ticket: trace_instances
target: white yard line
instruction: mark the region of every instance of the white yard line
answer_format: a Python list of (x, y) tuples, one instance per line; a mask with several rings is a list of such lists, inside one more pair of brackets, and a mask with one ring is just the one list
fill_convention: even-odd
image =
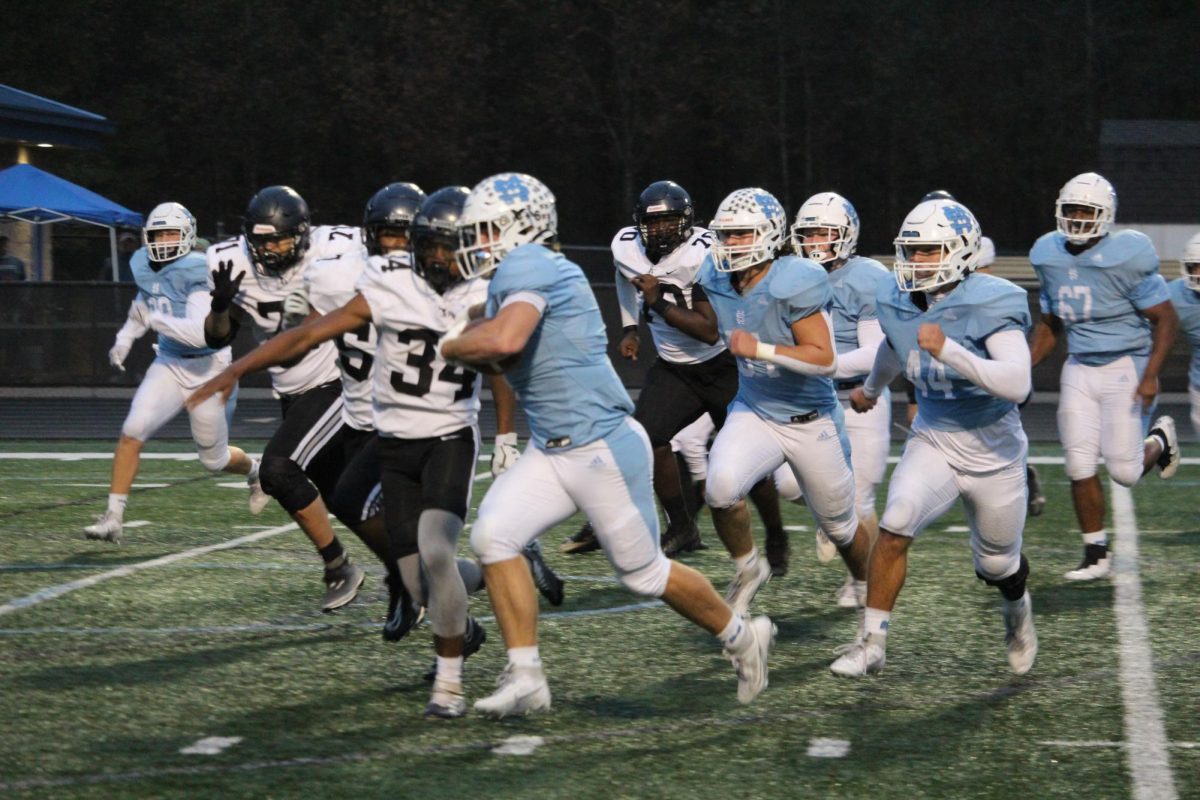
[(1154, 675), (1154, 662), (1149, 640), (1138, 567), (1139, 543), (1132, 494), (1127, 488), (1111, 482), (1111, 492), (1115, 537), (1113, 551), (1115, 608), (1119, 645), (1120, 684), (1125, 711), (1124, 726), (1126, 754), (1136, 800), (1174, 800), (1177, 796), (1170, 764), (1167, 738)]
[(291, 530), (297, 530), (298, 526), (294, 522), (216, 544), (195, 548), (146, 561), (128, 565), (71, 582), (45, 588), (26, 596), (11, 600), (0, 606), (0, 616), (31, 607), (79, 589), (89, 587), (114, 578), (125, 577), (140, 571), (173, 563), (178, 561), (213, 552), (234, 548), (246, 544), (275, 536)]

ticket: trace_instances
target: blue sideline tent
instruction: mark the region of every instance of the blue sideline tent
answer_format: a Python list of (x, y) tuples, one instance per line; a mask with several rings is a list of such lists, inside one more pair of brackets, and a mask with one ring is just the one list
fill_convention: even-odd
[[(142, 227), (143, 216), (109, 200), (96, 193), (28, 164), (18, 164), (0, 171), (0, 216), (32, 224), (36, 232), (44, 225), (73, 220), (108, 228), (113, 269), (113, 280), (117, 280), (117, 227)], [(41, 247), (34, 247), (35, 277), (41, 276)]]

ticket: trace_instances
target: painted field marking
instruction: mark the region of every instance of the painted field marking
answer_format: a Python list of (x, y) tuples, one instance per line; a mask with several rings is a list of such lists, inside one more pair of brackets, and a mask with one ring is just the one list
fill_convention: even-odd
[(1154, 661), (1148, 635), (1148, 627), (1142, 602), (1142, 589), (1138, 568), (1139, 542), (1132, 494), (1128, 488), (1110, 482), (1115, 533), (1113, 575), (1116, 619), (1119, 645), (1119, 675), (1124, 708), (1125, 752), (1131, 775), (1135, 800), (1172, 800), (1177, 797), (1171, 769), (1167, 738), (1154, 675)]
[(849, 754), (850, 748), (850, 742), (846, 740), (833, 738), (814, 738), (809, 741), (806, 753), (809, 757), (820, 758), (843, 758)]
[(794, 532), (801, 532), (808, 531), (810, 527), (803, 525), (786, 525), (782, 527), (785, 531)]
[(969, 532), (970, 528), (966, 526), (956, 525), (947, 526), (944, 530), (944, 532), (949, 533), (962, 533)]
[(180, 754), (191, 755), (217, 755), (232, 746), (241, 742), (244, 737), (205, 737), (189, 746), (179, 750)]
[[(1116, 749), (1128, 747), (1128, 743), (1120, 741), (1084, 740), (1048, 740), (1037, 742), (1039, 746), (1067, 748), (1081, 748), (1085, 749), (1092, 748), (1103, 749), (1107, 748)], [(1168, 747), (1187, 750), (1200, 749), (1200, 742), (1175, 741), (1167, 743)]]
[(539, 747), (545, 744), (545, 740), (541, 736), (525, 735), (515, 735), (509, 737), (496, 746), (492, 748), (491, 752), (496, 755), (509, 755), (524, 756), (531, 755)]
[[(57, 485), (73, 487), (90, 488), (110, 488), (110, 483), (104, 483), (70, 482), (55, 484)], [(171, 485), (167, 483), (133, 483), (131, 489), (152, 489), (165, 488)]]

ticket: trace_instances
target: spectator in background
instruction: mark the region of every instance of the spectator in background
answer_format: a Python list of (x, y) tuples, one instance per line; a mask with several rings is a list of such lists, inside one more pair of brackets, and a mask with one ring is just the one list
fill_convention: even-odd
[[(118, 246), (117, 263), (118, 271), (116, 280), (120, 282), (134, 282), (131, 266), (131, 258), (133, 254), (140, 246), (139, 238), (136, 234), (126, 231), (118, 235)], [(96, 279), (100, 280), (112, 280), (112, 261), (111, 256), (104, 259), (102, 269)]]
[(26, 279), (25, 266), (24, 262), (15, 256), (9, 254), (7, 250), (9, 240), (7, 236), (0, 236), (0, 281), (22, 281)]

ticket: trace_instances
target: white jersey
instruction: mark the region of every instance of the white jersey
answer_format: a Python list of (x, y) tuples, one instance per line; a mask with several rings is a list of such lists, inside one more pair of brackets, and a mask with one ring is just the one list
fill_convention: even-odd
[[(244, 274), (235, 302), (254, 323), (253, 334), (257, 342), (266, 341), (283, 329), (283, 301), (291, 293), (303, 288), (307, 266), (319, 259), (362, 248), (361, 236), (357, 228), (345, 226), (320, 226), (311, 231), (309, 249), (298, 263), (278, 276), (268, 275), (253, 265), (244, 236), (213, 245), (206, 251), (210, 273), (222, 262), (233, 261), (232, 279)], [(269, 369), (274, 390), (281, 395), (296, 395), (338, 379), (335, 345), (326, 341), (296, 363), (288, 366), (274, 366)]]
[(372, 256), (356, 288), (368, 302), (378, 334), (374, 373), (374, 427), (381, 435), (405, 439), (420, 439), (446, 435), (478, 423), (481, 376), (476, 372), (445, 362), (438, 353), (437, 340), (472, 306), (486, 301), (488, 284), (482, 278), (455, 284), (441, 296), (411, 268), (406, 257)]
[[(617, 273), (618, 294), (624, 326), (636, 324), (638, 294), (628, 282), (640, 275), (651, 275), (658, 279), (666, 301), (691, 309), (693, 290), (700, 268), (711, 249), (712, 234), (704, 228), (694, 227), (688, 240), (656, 263), (651, 263), (646, 254), (637, 227), (622, 228), (612, 240), (611, 248)], [(695, 364), (711, 360), (725, 349), (724, 343), (708, 344), (670, 325), (651, 309), (643, 307), (658, 355), (667, 362), (678, 364)]]
[[(356, 330), (340, 335), (334, 341), (338, 352), (337, 362), (341, 375), (344, 402), (343, 418), (347, 425), (358, 430), (372, 430), (374, 425), (371, 375), (377, 343), (376, 326), (367, 322)], [(367, 254), (364, 250), (350, 251), (331, 258), (323, 258), (309, 264), (304, 275), (304, 283), (311, 307), (323, 316), (349, 303), (357, 295), (356, 286), (366, 267)]]

